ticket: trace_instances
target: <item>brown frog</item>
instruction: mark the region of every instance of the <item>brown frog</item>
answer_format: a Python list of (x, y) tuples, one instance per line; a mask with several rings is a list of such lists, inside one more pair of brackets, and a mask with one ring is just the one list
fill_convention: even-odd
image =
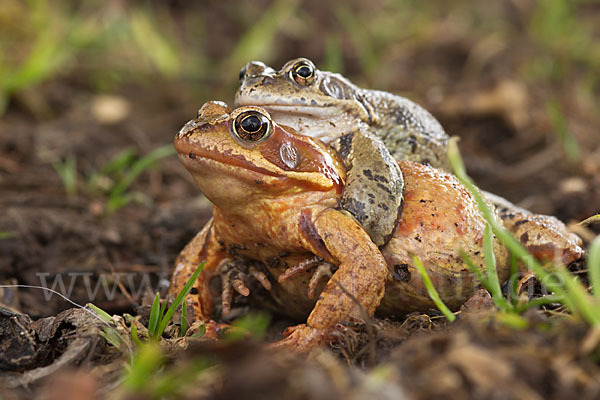
[[(389, 242), (380, 249), (373, 243), (364, 229), (350, 214), (337, 208), (345, 180), (344, 168), (335, 153), (315, 139), (297, 134), (294, 130), (277, 125), (265, 109), (251, 106), (231, 109), (221, 102), (208, 102), (200, 109), (198, 118), (187, 123), (175, 137), (175, 146), (181, 161), (193, 176), (204, 195), (215, 204), (213, 218), (178, 256), (170, 293), (177, 293), (201, 261), (206, 263), (189, 297), (196, 318), (214, 326), (211, 320), (215, 298), (209, 287), (210, 281), (234, 264), (263, 265), (265, 269), (251, 268), (249, 273), (260, 281), (270, 299), (268, 305), (279, 312), (307, 322), (289, 330), (285, 339), (273, 345), (307, 350), (327, 340), (338, 322), (370, 316), (376, 311), (386, 315), (426, 310), (434, 306), (413, 263), (413, 254), (420, 258), (443, 300), (453, 309), (458, 308), (477, 288), (478, 282), (461, 261), (459, 251), (464, 250), (479, 268), (483, 268), (482, 236), (485, 225), (472, 198), (454, 177), (440, 170), (414, 162), (404, 161), (399, 164), (405, 179), (403, 215)], [(506, 279), (509, 270), (507, 251), (495, 241), (494, 247), (500, 279)], [(333, 274), (324, 282), (313, 275), (311, 268), (319, 263), (333, 266)], [(561, 252), (567, 260), (579, 257), (582, 249), (567, 242)], [(235, 290), (246, 295), (250, 292), (243, 282), (236, 282)], [(229, 302), (224, 292), (222, 302)]]
[(375, 243), (381, 246), (391, 237), (398, 217), (402, 198), (403, 178), (395, 160), (408, 160), (429, 164), (435, 167), (447, 168), (446, 149), (448, 137), (439, 123), (429, 112), (408, 99), (382, 91), (368, 90), (358, 87), (339, 74), (318, 70), (311, 61), (305, 58), (289, 60), (278, 72), (260, 62), (250, 62), (240, 72), (241, 85), (235, 97), (235, 104), (262, 106), (278, 123), (292, 127), (302, 134), (317, 138), (331, 145), (337, 150), (347, 169), (347, 180), (340, 206), (351, 213), (359, 220)]

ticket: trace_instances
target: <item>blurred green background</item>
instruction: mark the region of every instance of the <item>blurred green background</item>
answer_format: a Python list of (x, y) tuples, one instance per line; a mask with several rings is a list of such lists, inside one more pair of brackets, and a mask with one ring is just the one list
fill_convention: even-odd
[[(85, 1), (3, 0), (0, 6), (0, 90), (2, 110), (6, 109), (9, 100), (50, 80), (67, 79), (96, 93), (117, 91), (125, 85), (155, 86), (157, 82), (179, 84), (198, 103), (210, 98), (231, 98), (237, 82), (237, 72), (249, 60), (261, 60), (275, 67), (294, 57), (305, 56), (314, 60), (320, 68), (344, 73), (362, 85), (394, 91), (416, 92), (420, 97), (436, 86), (444, 89), (470, 81), (478, 85), (489, 84), (491, 80), (509, 77), (532, 85), (549, 84), (572, 87), (571, 96), (579, 101), (593, 103), (597, 101), (600, 62), (599, 5), (595, 0), (556, 1), (510, 0), (480, 2), (461, 0), (440, 1), (394, 0), (359, 1), (287, 0), (241, 2), (208, 0), (199, 2), (182, 0), (158, 1), (89, 0)], [(562, 93), (551, 93), (560, 101)]]

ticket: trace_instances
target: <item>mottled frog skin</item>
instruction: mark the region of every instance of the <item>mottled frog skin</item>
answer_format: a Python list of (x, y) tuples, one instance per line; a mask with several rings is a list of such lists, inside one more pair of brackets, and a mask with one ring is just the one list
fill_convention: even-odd
[(446, 149), (448, 137), (436, 119), (422, 107), (405, 98), (381, 91), (361, 89), (339, 74), (318, 70), (311, 61), (304, 57), (288, 61), (278, 72), (256, 60), (247, 64), (240, 73), (241, 85), (235, 97), (235, 104), (262, 106), (278, 123), (292, 127), (302, 134), (318, 138), (331, 145), (337, 150), (347, 169), (347, 182), (341, 201), (342, 208), (352, 213), (361, 223), (374, 241), (381, 246), (390, 238), (398, 218), (402, 197), (403, 179), (395, 160), (409, 160), (447, 169)]
[[(380, 249), (373, 243), (364, 229), (352, 216), (337, 207), (345, 181), (345, 169), (332, 150), (315, 139), (297, 134), (293, 129), (275, 124), (266, 110), (253, 106), (241, 107), (234, 110), (219, 102), (208, 102), (200, 109), (198, 117), (185, 125), (175, 138), (175, 146), (181, 161), (193, 176), (202, 192), (214, 205), (213, 218), (178, 256), (170, 293), (177, 293), (200, 262), (206, 263), (188, 299), (196, 317), (210, 326), (217, 324), (211, 320), (217, 296), (210, 290), (210, 281), (237, 264), (256, 267), (248, 270), (263, 286), (261, 298), (268, 298), (265, 304), (279, 312), (307, 322), (287, 331), (287, 337), (273, 346), (306, 351), (329, 340), (336, 324), (345, 320), (360, 319), (378, 312), (384, 315), (400, 315), (414, 310), (423, 311), (434, 306), (413, 263), (413, 254), (420, 258), (442, 298), (450, 308), (456, 309), (474, 293), (479, 283), (462, 262), (459, 253), (462, 248), (480, 269), (484, 268), (482, 237), (485, 225), (471, 196), (454, 177), (438, 169), (406, 160), (399, 164), (405, 179), (405, 198), (403, 215), (388, 243)], [(494, 248), (500, 279), (506, 279), (509, 269), (507, 251), (495, 241)], [(570, 242), (558, 250), (565, 260), (580, 257), (581, 249)], [(329, 266), (332, 275), (325, 280), (316, 279), (312, 269), (322, 270), (321, 266)], [(247, 281), (234, 284), (235, 290), (244, 295), (250, 294)], [(536, 231), (539, 240), (545, 234), (543, 228)], [(227, 302), (227, 295), (223, 292), (222, 301)]]

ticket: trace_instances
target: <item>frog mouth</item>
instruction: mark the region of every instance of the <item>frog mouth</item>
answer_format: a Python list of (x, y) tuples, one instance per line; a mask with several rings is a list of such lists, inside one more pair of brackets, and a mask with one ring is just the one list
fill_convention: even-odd
[(242, 171), (248, 171), (248, 179), (257, 179), (257, 176), (279, 179), (285, 178), (284, 171), (279, 172), (261, 167), (249, 161), (243, 156), (230, 154), (226, 155), (213, 151), (207, 149), (201, 148), (194, 144), (183, 140), (175, 140), (175, 146), (179, 158), (186, 168), (200, 172), (206, 172), (210, 169), (229, 172), (233, 169), (240, 171), (239, 175), (243, 175)]

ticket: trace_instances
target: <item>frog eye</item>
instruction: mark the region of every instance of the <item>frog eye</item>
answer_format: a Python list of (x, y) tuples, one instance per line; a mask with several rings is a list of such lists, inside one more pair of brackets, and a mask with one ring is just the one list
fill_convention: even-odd
[(291, 79), (300, 85), (307, 86), (311, 84), (314, 79), (315, 73), (315, 68), (313, 64), (306, 61), (301, 61), (292, 67), (290, 74)]
[(233, 129), (233, 133), (240, 139), (247, 142), (257, 142), (266, 139), (270, 134), (272, 130), (270, 118), (257, 111), (246, 111), (236, 117), (232, 127)]

